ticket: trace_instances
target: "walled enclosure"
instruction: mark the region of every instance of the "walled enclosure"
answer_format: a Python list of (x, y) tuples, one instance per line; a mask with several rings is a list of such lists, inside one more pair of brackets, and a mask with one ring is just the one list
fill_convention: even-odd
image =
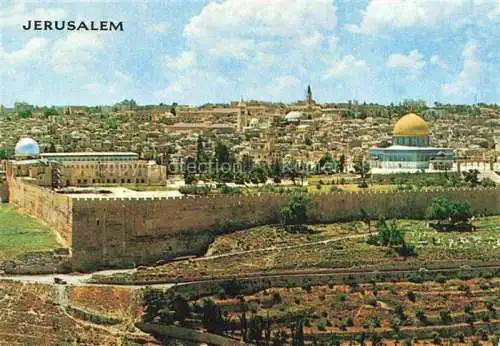
[[(254, 226), (279, 222), (279, 209), (288, 202), (287, 195), (281, 194), (265, 193), (255, 196), (226, 195), (191, 198), (106, 199), (72, 198), (18, 179), (11, 179), (9, 183), (10, 202), (22, 208), (24, 212), (41, 220), (56, 230), (72, 248), (72, 266), (74, 270), (89, 270), (97, 267), (137, 265), (143, 263), (151, 263), (159, 259), (169, 259), (180, 256), (202, 254), (218, 234)], [(374, 219), (381, 215), (393, 218), (423, 218), (425, 210), (434, 196), (445, 196), (454, 200), (470, 201), (473, 212), (485, 215), (500, 214), (500, 188), (479, 188), (475, 189), (458, 189), (427, 191), (376, 192), (311, 194), (312, 201), (308, 212), (311, 223), (346, 221), (360, 218), (362, 208)]]
[[(288, 202), (286, 195), (266, 193), (258, 196), (249, 196), (227, 195), (208, 197), (169, 199), (73, 199), (73, 268), (84, 269), (99, 266), (119, 266), (146, 263), (150, 263), (161, 258), (166, 259), (186, 255), (202, 254), (213, 240), (215, 235), (248, 227), (279, 222), (279, 209)], [(484, 189), (458, 189), (415, 192), (388, 192), (311, 194), (312, 204), (308, 211), (311, 222), (325, 222), (346, 221), (360, 218), (360, 210), (363, 209), (375, 219), (380, 215), (395, 218), (423, 218), (425, 211), (433, 197), (444, 196), (454, 200), (470, 201), (474, 212), (485, 215), (500, 214), (500, 188), (488, 188)]]

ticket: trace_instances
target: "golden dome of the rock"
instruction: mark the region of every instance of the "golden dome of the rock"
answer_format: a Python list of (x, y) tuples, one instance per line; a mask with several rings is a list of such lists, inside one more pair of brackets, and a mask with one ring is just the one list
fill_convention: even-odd
[(429, 136), (429, 128), (427, 124), (424, 119), (417, 115), (413, 113), (409, 113), (402, 117), (395, 125), (393, 131), (393, 136)]

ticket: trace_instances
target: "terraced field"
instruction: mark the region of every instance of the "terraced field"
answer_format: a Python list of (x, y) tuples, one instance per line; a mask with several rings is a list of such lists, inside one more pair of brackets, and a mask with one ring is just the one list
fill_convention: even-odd
[[(385, 345), (393, 345), (397, 339), (407, 345), (431, 344), (480, 345), (497, 345), (500, 335), (499, 302), (500, 278), (480, 278), (467, 280), (443, 280), (419, 283), (409, 282), (375, 282), (363, 284), (352, 284), (304, 285), (300, 287), (270, 288), (243, 295), (229, 295), (225, 292), (197, 298), (190, 302), (188, 311), (183, 310), (187, 317), (181, 324), (196, 329), (211, 328), (207, 306), (216, 306), (224, 320), (220, 333), (235, 337), (246, 335), (246, 341), (265, 345), (265, 335), (270, 335), (270, 341), (284, 333), (285, 337), (278, 345), (291, 345), (291, 325), (302, 320), (305, 345), (359, 344), (363, 341), (370, 344), (375, 340), (383, 340)], [(262, 329), (262, 334), (252, 332), (252, 328)], [(256, 326), (253, 321), (261, 321)]]
[(72, 311), (69, 306), (93, 310), (100, 314), (103, 308), (108, 308), (114, 305), (116, 309), (110, 313), (128, 317), (133, 320), (135, 316), (125, 304), (130, 304), (131, 300), (109, 301), (107, 305), (102, 304), (104, 299), (119, 298), (124, 298), (123, 292), (117, 295), (98, 294), (94, 288), (86, 292), (87, 288), (71, 288), (70, 299), (65, 298), (63, 293), (65, 286), (58, 286), (35, 284), (28, 284), (0, 281), (0, 345), (10, 346), (21, 345), (122, 345), (128, 341), (138, 341), (142, 344), (155, 345), (152, 338), (147, 335), (136, 335), (129, 322), (125, 321), (112, 327), (83, 319)]

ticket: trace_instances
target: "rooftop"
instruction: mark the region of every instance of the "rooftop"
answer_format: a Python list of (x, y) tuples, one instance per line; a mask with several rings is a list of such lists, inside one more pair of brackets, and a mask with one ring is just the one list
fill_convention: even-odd
[(77, 157), (86, 156), (138, 156), (138, 154), (133, 152), (67, 152), (65, 153), (43, 153), (39, 155), (42, 157), (64, 157), (73, 156)]

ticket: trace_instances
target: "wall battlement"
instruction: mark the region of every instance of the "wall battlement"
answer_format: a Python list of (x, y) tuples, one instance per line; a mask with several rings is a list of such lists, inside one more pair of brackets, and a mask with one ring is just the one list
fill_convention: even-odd
[[(248, 198), (257, 199), (262, 196), (275, 195), (287, 195), (283, 193), (273, 192), (262, 192), (251, 195), (226, 194), (210, 195), (195, 195), (173, 196), (165, 196), (131, 197), (108, 197), (104, 196), (88, 197), (71, 196), (71, 199), (75, 201), (140, 201), (163, 200), (187, 200), (200, 199), (205, 200), (216, 199), (220, 200), (229, 199), (227, 200), (238, 199), (245, 202)], [(375, 196), (388, 195), (396, 193), (401, 194), (430, 193), (443, 191), (447, 192), (468, 191), (496, 191), (500, 189), (496, 187), (483, 187), (471, 188), (467, 187), (435, 188), (430, 187), (424, 190), (379, 191), (352, 191), (314, 192), (312, 196), (330, 196), (334, 195), (345, 196), (349, 196), (354, 195), (359, 196), (368, 195)]]

